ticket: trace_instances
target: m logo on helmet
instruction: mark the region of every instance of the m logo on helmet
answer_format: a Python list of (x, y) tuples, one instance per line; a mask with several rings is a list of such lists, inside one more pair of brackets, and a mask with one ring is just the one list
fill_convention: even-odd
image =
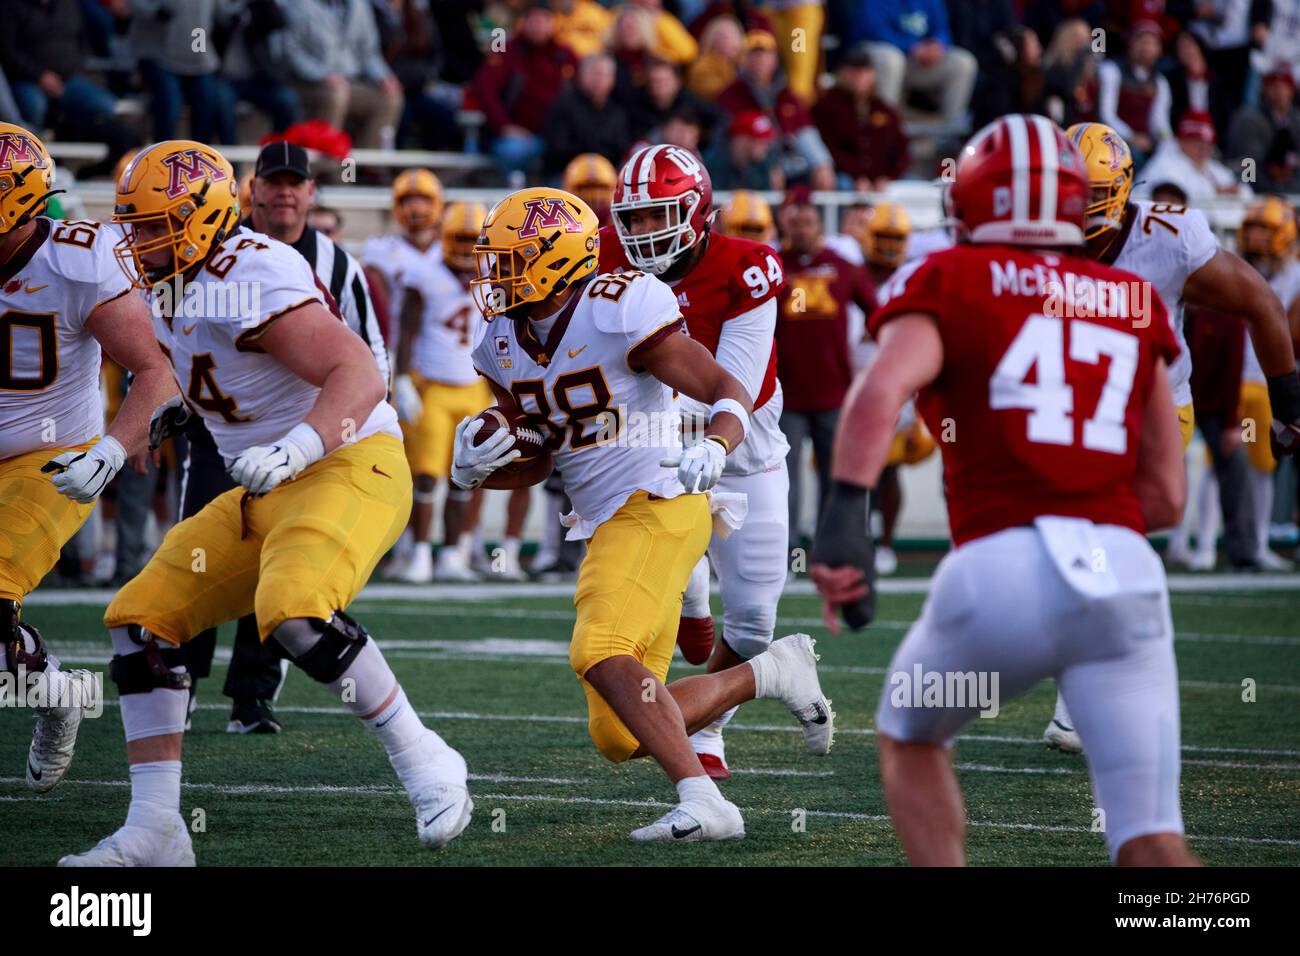
[(567, 208), (564, 199), (556, 197), (547, 198), (531, 199), (524, 202), (527, 212), (517, 234), (518, 238), (537, 238), (541, 227), (550, 228), (562, 227), (567, 232), (583, 232), (583, 226)]
[(41, 169), (47, 168), (48, 162), (29, 137), (19, 134), (7, 132), (0, 134), (0, 171), (12, 170), (17, 166), (33, 165)]
[(191, 148), (166, 155), (162, 160), (162, 164), (168, 171), (169, 176), (166, 194), (169, 199), (176, 199), (188, 192), (190, 184), (209, 178), (215, 182), (227, 179), (225, 171), (202, 154), (199, 150)]

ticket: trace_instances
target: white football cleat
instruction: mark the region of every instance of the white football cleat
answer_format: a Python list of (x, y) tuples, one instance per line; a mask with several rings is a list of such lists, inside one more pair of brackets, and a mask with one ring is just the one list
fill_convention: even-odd
[(1263, 569), (1269, 571), (1288, 572), (1294, 569), (1293, 562), (1282, 557), (1266, 547), (1261, 549), (1257, 560)]
[(739, 810), (733, 803), (724, 799), (714, 798), (679, 804), (654, 823), (630, 833), (631, 841), (637, 843), (667, 842), (720, 841), (742, 839), (745, 835), (743, 819)]
[(529, 580), (527, 574), (523, 571), (517, 555), (502, 548), (496, 548), (491, 556), (488, 577), (492, 580), (511, 582), (517, 582)]
[(888, 576), (894, 574), (898, 567), (898, 560), (895, 552), (891, 547), (881, 546), (875, 550), (875, 564), (877, 575)]
[(805, 742), (811, 752), (820, 755), (827, 754), (833, 742), (835, 715), (831, 709), (831, 702), (822, 692), (816, 668), (815, 640), (806, 634), (793, 634), (774, 641), (766, 653), (772, 655), (779, 664), (779, 692), (776, 696), (787, 706), (801, 725)]
[(125, 825), (84, 853), (65, 856), (58, 861), (58, 867), (194, 867), (196, 864), (189, 832), (180, 814), (175, 814), (151, 827)]
[(427, 545), (417, 544), (413, 549), (409, 559), (394, 577), (399, 582), (417, 584), (427, 584), (434, 580), (434, 567), (431, 549)]
[(443, 582), (475, 582), (480, 580), (479, 575), (469, 567), (460, 553), (454, 546), (444, 545), (438, 552), (437, 563), (432, 573), (432, 580)]
[(96, 708), (100, 689), (92, 674), (84, 668), (60, 673), (64, 681), (66, 706), (54, 706), (35, 709), (37, 720), (32, 737), (26, 769), (26, 782), (30, 789), (42, 793), (52, 790), (64, 777), (72, 761), (79, 727), (86, 710)]
[(1049, 724), (1043, 733), (1042, 737), (1049, 747), (1071, 754), (1081, 754), (1083, 750), (1082, 740), (1074, 728), (1063, 723), (1058, 719), (1054, 718)]
[(422, 843), (431, 849), (440, 848), (462, 833), (470, 823), (473, 807), (467, 786), (467, 766), (462, 756), (430, 731), (423, 740), (390, 759), (416, 811), (417, 833)]

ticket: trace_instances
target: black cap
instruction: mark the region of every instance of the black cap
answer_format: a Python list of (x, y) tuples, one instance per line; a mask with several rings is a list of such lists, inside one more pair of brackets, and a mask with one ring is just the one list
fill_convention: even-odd
[(259, 153), (255, 168), (255, 176), (261, 179), (283, 172), (291, 172), (305, 179), (312, 179), (307, 151), (303, 147), (284, 141), (279, 141), (266, 144)]
[(850, 49), (841, 60), (840, 65), (845, 66), (863, 68), (873, 67), (872, 57), (867, 44), (863, 43)]

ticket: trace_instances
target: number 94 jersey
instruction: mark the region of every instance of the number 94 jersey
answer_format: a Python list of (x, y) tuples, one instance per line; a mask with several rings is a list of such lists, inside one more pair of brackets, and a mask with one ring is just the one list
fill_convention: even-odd
[(1074, 517), (1146, 531), (1134, 487), (1140, 430), (1158, 359), (1172, 364), (1180, 352), (1164, 305), (1137, 276), (1082, 257), (1065, 257), (1005, 246), (961, 245), (903, 265), (879, 290), (880, 307), (868, 321), (874, 337), (890, 321), (911, 312), (932, 316), (942, 339), (943, 365), (937, 378), (919, 392), (917, 407), (942, 451), (951, 532), (955, 545), (1048, 515)]
[(52, 220), (38, 217), (33, 235), (0, 270), (0, 461), (43, 448), (66, 448), (86, 442), (102, 432), (104, 415), (100, 381), (101, 347), (85, 326), (97, 307), (132, 291), (111, 250), (117, 237), (98, 222)]
[(636, 271), (595, 276), (578, 286), (544, 333), (524, 318), (500, 315), (487, 322), (472, 355), (478, 371), (512, 395), (517, 406), (532, 419), (546, 424), (576, 520), (569, 533), (570, 539), (587, 538), (639, 489), (668, 499), (684, 493), (675, 470), (660, 466), (661, 458), (681, 453), (680, 412), (675, 392), (637, 364), (638, 352), (673, 334), (685, 334), (685, 325), (672, 290), (655, 277)]

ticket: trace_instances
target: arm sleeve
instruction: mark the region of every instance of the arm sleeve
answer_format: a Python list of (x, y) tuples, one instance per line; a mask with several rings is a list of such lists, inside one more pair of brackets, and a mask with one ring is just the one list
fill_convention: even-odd
[(761, 304), (723, 323), (715, 356), (718, 364), (740, 381), (753, 402), (757, 400), (770, 360), (777, 314), (777, 304), (775, 298), (769, 298)]
[(1098, 66), (1097, 73), (1098, 84), (1097, 109), (1099, 120), (1113, 129), (1123, 138), (1127, 140), (1132, 136), (1132, 129), (1117, 114), (1120, 79), (1119, 68), (1111, 61), (1104, 61)]

